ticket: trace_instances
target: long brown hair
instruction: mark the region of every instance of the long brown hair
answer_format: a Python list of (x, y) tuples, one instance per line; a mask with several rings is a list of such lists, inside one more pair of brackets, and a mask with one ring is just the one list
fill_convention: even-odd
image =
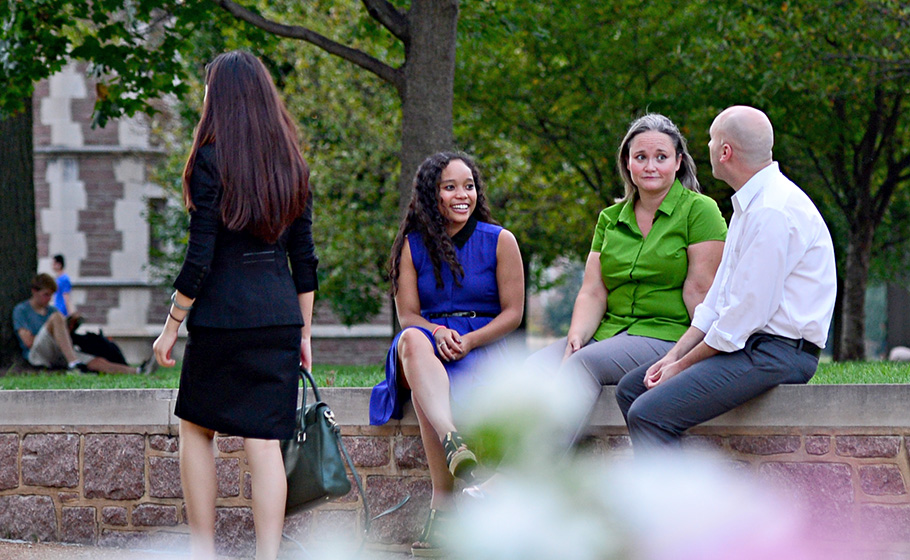
[(638, 194), (638, 187), (634, 184), (628, 167), (631, 141), (639, 134), (652, 131), (660, 132), (669, 136), (674, 145), (676, 155), (681, 158), (680, 168), (676, 173), (676, 177), (686, 189), (696, 192), (702, 192), (696, 174), (696, 166), (694, 160), (689, 153), (686, 140), (677, 127), (670, 119), (663, 115), (655, 113), (648, 113), (634, 120), (630, 126), (621, 144), (617, 154), (617, 161), (618, 169), (624, 184), (624, 195), (623, 200), (633, 200)]
[(235, 231), (244, 230), (270, 243), (274, 243), (285, 229), (304, 211), (309, 193), (309, 169), (298, 147), (297, 129), (279, 96), (269, 73), (257, 57), (242, 51), (232, 51), (218, 56), (208, 65), (206, 80), (207, 90), (201, 118), (196, 128), (193, 144), (183, 174), (183, 195), (186, 208), (195, 209), (190, 192), (190, 180), (199, 147), (215, 143), (216, 165), (223, 188), (220, 206), (222, 220), (227, 228)]
[(439, 212), (439, 184), (442, 171), (454, 160), (461, 160), (471, 171), (477, 195), (476, 207), (471, 215), (482, 222), (498, 224), (492, 217), (487, 200), (481, 174), (472, 158), (463, 153), (441, 152), (429, 157), (422, 162), (415, 175), (411, 197), (405, 217), (400, 224), (399, 230), (392, 246), (388, 271), (393, 295), (397, 294), (402, 250), (407, 236), (411, 232), (418, 232), (421, 236), (433, 266), (437, 285), (442, 288), (441, 257), (448, 263), (457, 284), (464, 275), (463, 268), (458, 259), (454, 243), (446, 230), (447, 218)]

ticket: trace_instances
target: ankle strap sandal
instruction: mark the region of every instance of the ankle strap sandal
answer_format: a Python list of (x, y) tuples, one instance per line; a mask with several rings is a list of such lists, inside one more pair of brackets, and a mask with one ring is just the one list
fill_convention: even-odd
[(449, 472), (455, 477), (460, 479), (469, 484), (473, 483), (474, 479), (474, 471), (477, 465), (477, 459), (474, 453), (468, 449), (462, 437), (455, 431), (446, 434), (443, 441), (443, 445), (446, 456), (446, 461)]
[(431, 509), (421, 534), (418, 539), (411, 546), (411, 552), (413, 557), (430, 558), (434, 558), (444, 556), (446, 551), (444, 549), (448, 535), (447, 531), (448, 519), (448, 512), (436, 509)]

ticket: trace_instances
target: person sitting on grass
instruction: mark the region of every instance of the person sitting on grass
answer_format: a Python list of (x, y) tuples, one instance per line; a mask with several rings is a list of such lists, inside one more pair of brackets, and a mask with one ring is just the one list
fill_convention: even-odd
[(13, 325), (21, 346), (25, 360), (31, 365), (39, 368), (64, 369), (73, 371), (130, 374), (147, 374), (152, 372), (156, 363), (152, 358), (138, 367), (113, 363), (103, 358), (79, 352), (74, 349), (70, 333), (65, 318), (50, 302), (57, 288), (54, 278), (48, 274), (42, 273), (34, 277), (31, 284), (31, 298), (16, 305), (13, 311)]

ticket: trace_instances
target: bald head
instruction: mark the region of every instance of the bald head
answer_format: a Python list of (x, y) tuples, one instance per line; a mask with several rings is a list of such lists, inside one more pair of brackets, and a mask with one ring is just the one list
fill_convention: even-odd
[(721, 142), (729, 144), (738, 156), (742, 164), (755, 170), (761, 169), (772, 162), (773, 130), (771, 123), (765, 113), (755, 108), (747, 106), (734, 106), (726, 109), (717, 116), (712, 126), (712, 136), (716, 136)]

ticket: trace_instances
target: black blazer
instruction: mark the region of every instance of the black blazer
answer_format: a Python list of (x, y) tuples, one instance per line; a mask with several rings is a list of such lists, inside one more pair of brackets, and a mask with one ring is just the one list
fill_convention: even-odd
[(190, 191), (195, 208), (190, 214), (189, 239), (185, 260), (173, 286), (182, 293), (196, 300), (187, 320), (188, 327), (247, 328), (283, 325), (304, 325), (297, 295), (317, 290), (316, 270), (318, 262), (312, 237), (312, 194), (309, 198), (305, 212), (282, 234), (276, 243), (270, 244), (245, 231), (231, 231), (224, 226), (220, 214), (222, 187), (216, 164), (214, 143), (199, 147), (191, 176)]

